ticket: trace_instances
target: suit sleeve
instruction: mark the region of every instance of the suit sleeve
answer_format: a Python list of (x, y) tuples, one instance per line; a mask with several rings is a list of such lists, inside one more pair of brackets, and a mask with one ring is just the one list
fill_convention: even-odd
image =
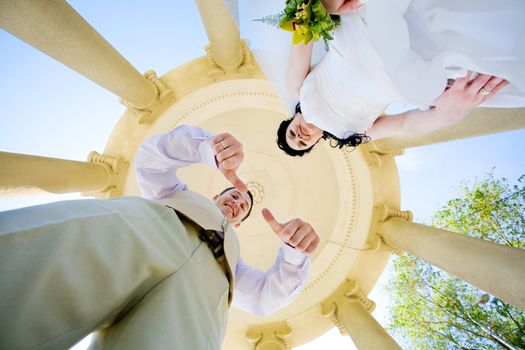
[(264, 272), (251, 267), (239, 260), (236, 268), (235, 285), (233, 300), (234, 305), (243, 310), (258, 316), (266, 316), (284, 307), (297, 298), (306, 285), (310, 263), (310, 257), (290, 247), (283, 244), (280, 248), (276, 259), (273, 265), (268, 271)]
[(198, 163), (205, 163), (212, 167), (216, 168), (215, 158), (210, 143), (210, 139), (214, 136), (200, 128), (183, 125), (166, 133), (151, 137), (141, 145), (137, 153), (135, 161), (135, 166), (137, 181), (144, 198), (153, 199), (162, 199), (170, 197), (176, 192), (186, 190), (187, 186), (176, 174), (177, 170), (186, 166)]

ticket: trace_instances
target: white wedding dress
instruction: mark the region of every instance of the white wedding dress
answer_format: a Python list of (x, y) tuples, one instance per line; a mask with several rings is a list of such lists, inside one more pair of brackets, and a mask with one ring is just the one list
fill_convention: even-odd
[[(424, 106), (431, 105), (444, 90), (448, 80), (464, 76), (467, 70), (494, 75), (507, 79), (511, 84), (489, 99), (483, 106), (488, 107), (525, 107), (525, 0), (367, 0), (357, 11), (341, 17), (341, 24), (335, 31), (327, 53), (308, 75), (300, 91), (301, 108), (305, 119), (340, 138), (347, 137), (353, 133), (366, 131), (380, 114), (392, 103), (408, 103)], [(276, 51), (277, 42), (273, 28), (269, 27), (265, 30), (272, 39), (265, 43), (262, 32), (255, 38), (248, 36), (256, 52), (266, 52), (266, 58), (256, 54), (256, 58), (271, 80), (277, 81), (281, 87), (285, 78), (282, 68), (279, 74), (275, 74), (275, 68), (283, 64), (270, 64), (268, 57), (285, 57), (268, 53)], [(290, 47), (290, 37), (285, 35), (282, 40)], [(264, 12), (256, 18), (269, 14)]]

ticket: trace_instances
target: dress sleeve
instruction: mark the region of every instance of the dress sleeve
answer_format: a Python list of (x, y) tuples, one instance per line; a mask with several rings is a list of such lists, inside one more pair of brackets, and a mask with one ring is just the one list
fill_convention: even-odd
[(212, 167), (216, 168), (215, 158), (209, 140), (214, 136), (203, 129), (186, 125), (182, 125), (166, 133), (155, 136), (144, 142), (140, 147), (137, 153), (135, 161), (135, 166), (137, 181), (144, 198), (153, 199), (159, 199), (168, 198), (176, 192), (186, 190), (187, 186), (176, 174), (177, 170), (188, 165), (199, 163), (205, 163)]
[(306, 284), (310, 265), (310, 257), (284, 244), (280, 248), (276, 260), (271, 268), (265, 272), (256, 269), (244, 264), (240, 258), (236, 267), (235, 284), (235, 288), (233, 298), (234, 305), (243, 310), (255, 315), (263, 317), (272, 313), (284, 307), (296, 299), (303, 289)]

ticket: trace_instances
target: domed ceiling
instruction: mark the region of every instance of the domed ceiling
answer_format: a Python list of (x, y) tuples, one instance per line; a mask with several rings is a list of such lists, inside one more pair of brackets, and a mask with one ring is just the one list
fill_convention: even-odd
[[(150, 136), (167, 131), (181, 124), (197, 125), (215, 133), (228, 132), (237, 137), (244, 146), (245, 159), (238, 173), (255, 195), (255, 205), (251, 216), (237, 230), (241, 245), (241, 256), (246, 263), (263, 270), (269, 268), (275, 259), (280, 242), (265, 222), (260, 213), (262, 208), (269, 208), (280, 222), (298, 217), (312, 224), (321, 238), (320, 246), (312, 256), (312, 268), (305, 291), (294, 303), (267, 318), (257, 318), (233, 307), (224, 348), (240, 348), (242, 343), (248, 348), (245, 334), (248, 326), (284, 321), (293, 326), (294, 344), (303, 343), (320, 335), (333, 326), (332, 322), (320, 316), (319, 303), (328, 296), (347, 278), (358, 279), (362, 290), (369, 291), (379, 276), (388, 258), (388, 253), (378, 252), (368, 239), (374, 204), (382, 194), (386, 194), (394, 203), (399, 200), (396, 170), (392, 160), (380, 168), (368, 166), (364, 149), (350, 152), (333, 149), (326, 141), (303, 158), (289, 157), (277, 148), (275, 141), (278, 123), (288, 117), (286, 108), (268, 81), (261, 79), (238, 79), (219, 82), (194, 90), (172, 104), (149, 127), (145, 126), (140, 140), (133, 140), (133, 144), (139, 144)], [(178, 173), (191, 189), (211, 197), (230, 185), (219, 172), (204, 165), (197, 165), (183, 169)], [(125, 195), (139, 195), (132, 166), (130, 166), (124, 189)], [(384, 186), (380, 191), (373, 191), (379, 182)], [(111, 145), (116, 143), (111, 141), (105, 153), (111, 153)], [(121, 135), (117, 126), (113, 135)], [(169, 80), (169, 74), (163, 78)]]

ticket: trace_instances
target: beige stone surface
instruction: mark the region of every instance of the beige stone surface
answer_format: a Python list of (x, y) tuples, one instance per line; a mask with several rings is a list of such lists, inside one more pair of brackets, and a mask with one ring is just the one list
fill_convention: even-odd
[[(135, 151), (139, 144), (152, 135), (167, 131), (183, 123), (201, 126), (215, 133), (227, 131), (238, 137), (245, 147), (245, 160), (238, 173), (248, 183), (257, 188), (260, 193), (251, 218), (238, 229), (243, 259), (249, 264), (262, 269), (268, 268), (274, 260), (279, 243), (260, 215), (260, 209), (269, 207), (280, 220), (299, 216), (312, 223), (321, 237), (319, 249), (314, 253), (311, 274), (304, 293), (292, 304), (267, 318), (258, 318), (232, 307), (224, 348), (250, 349), (245, 333), (247, 328), (285, 321), (293, 330), (289, 340), (292, 346), (305, 343), (321, 335), (334, 325), (321, 315), (319, 303), (333, 292), (346, 277), (357, 280), (367, 294), (372, 289), (384, 268), (390, 253), (379, 249), (375, 240), (369, 238), (374, 206), (378, 203), (388, 203), (394, 207), (399, 207), (399, 183), (394, 159), (388, 158), (379, 166), (368, 165), (365, 147), (348, 153), (333, 149), (325, 142), (304, 159), (289, 158), (276, 147), (275, 134), (279, 122), (287, 116), (287, 111), (267, 80), (246, 77), (239, 80), (237, 72), (232, 79), (214, 82), (204, 86), (190, 87), (150, 125), (139, 125), (129, 111), (124, 115), (114, 131), (105, 153), (123, 156), (132, 164)], [(229, 185), (218, 172), (204, 165), (180, 170), (180, 176), (193, 189), (211, 197)], [(177, 95), (180, 76), (197, 85), (207, 79), (189, 79), (192, 71), (201, 74), (201, 70), (185, 64), (162, 77)], [(129, 170), (123, 192), (127, 194), (139, 194), (134, 174)], [(196, 68), (201, 65), (196, 59)]]

